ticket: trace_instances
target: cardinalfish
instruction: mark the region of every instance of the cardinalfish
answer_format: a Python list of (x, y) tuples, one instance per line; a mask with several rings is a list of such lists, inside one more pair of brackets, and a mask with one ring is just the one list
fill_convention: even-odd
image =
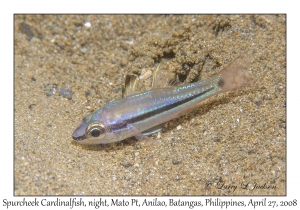
[[(216, 75), (203, 81), (187, 84), (181, 84), (177, 79), (171, 79), (159, 88), (157, 83), (159, 64), (153, 76), (152, 89), (147, 91), (137, 93), (136, 86), (138, 78), (131, 75), (125, 76), (125, 87), (123, 90), (123, 98), (111, 101), (101, 108), (93, 112), (84, 118), (72, 134), (73, 139), (80, 144), (105, 144), (120, 141), (127, 138), (135, 136), (138, 140), (151, 142), (159, 140), (153, 140), (148, 136), (161, 130), (164, 123), (173, 119), (189, 113), (202, 103), (201, 102), (215, 95), (230, 91), (239, 90), (251, 86), (252, 80), (248, 70), (250, 62), (248, 55), (241, 55), (235, 60), (223, 69)], [(166, 77), (162, 73), (161, 78)]]

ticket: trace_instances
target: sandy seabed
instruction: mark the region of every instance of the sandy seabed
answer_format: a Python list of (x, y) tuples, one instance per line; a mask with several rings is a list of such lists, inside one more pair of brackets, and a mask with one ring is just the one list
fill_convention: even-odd
[[(15, 15), (14, 51), (15, 55), (14, 86), (14, 195), (286, 195), (286, 15)], [(120, 98), (124, 75), (129, 74), (140, 74), (144, 70), (154, 70), (157, 65), (161, 63), (162, 71), (171, 71), (177, 74), (181, 81), (186, 83), (206, 79), (217, 73), (239, 55), (250, 51), (254, 58), (251, 69), (258, 86), (250, 89), (218, 95), (205, 102), (190, 114), (165, 124), (160, 135), (161, 144), (157, 146), (147, 146), (132, 138), (114, 144), (87, 146), (74, 143), (71, 137), (73, 131), (83, 117), (114, 99)], [(151, 138), (158, 138), (156, 133)]]

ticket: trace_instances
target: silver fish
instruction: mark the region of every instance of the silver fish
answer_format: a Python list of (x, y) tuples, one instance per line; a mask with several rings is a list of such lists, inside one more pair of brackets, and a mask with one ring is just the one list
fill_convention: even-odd
[(145, 92), (132, 94), (129, 90), (126, 96), (120, 99), (114, 100), (85, 117), (80, 124), (75, 130), (72, 135), (73, 139), (80, 144), (105, 144), (119, 141), (134, 136), (141, 141), (146, 140), (151, 140), (147, 135), (157, 132), (161, 129), (162, 124), (175, 118), (177, 118), (190, 112), (200, 105), (201, 102), (213, 96), (224, 92), (236, 90), (251, 86), (252, 78), (248, 71), (250, 62), (248, 54), (240, 56), (226, 67), (218, 74), (204, 81), (187, 84), (177, 85), (177, 83), (171, 82), (178, 86), (171, 86), (153, 89)]

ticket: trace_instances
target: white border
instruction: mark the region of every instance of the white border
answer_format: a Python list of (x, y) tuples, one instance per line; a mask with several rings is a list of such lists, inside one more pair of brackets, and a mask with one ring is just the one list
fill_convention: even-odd
[[(300, 197), (298, 192), (300, 188), (298, 179), (299, 175), (299, 144), (300, 138), (299, 127), (300, 87), (298, 87), (300, 75), (299, 58), (299, 29), (300, 18), (298, 5), (287, 1), (252, 1), (191, 1), (187, 0), (183, 1), (159, 1), (155, 0), (149, 1), (86, 1), (58, 1), (54, 0), (48, 1), (14, 0), (9, 2), (1, 3), (1, 19), (1, 37), (0, 41), (1, 45), (1, 52), (0, 86), (2, 100), (1, 107), (1, 146), (1, 171), (0, 188), (1, 208), (3, 205), (3, 199), (16, 200), (21, 200), (21, 197), (13, 197), (13, 60), (13, 14), (16, 13), (115, 13), (220, 13), (287, 13), (287, 75), (287, 121), (287, 184), (287, 197), (267, 197), (267, 199), (278, 200), (292, 200)], [(248, 200), (250, 197), (226, 197), (226, 200), (232, 198), (236, 200)], [(170, 197), (159, 197), (168, 200)], [(31, 200), (35, 197), (27, 197)], [(131, 199), (131, 197), (125, 197), (125, 199)], [(197, 197), (191, 197), (194, 201)], [(258, 201), (261, 197), (255, 197)], [(188, 197), (182, 197), (183, 200)], [(59, 209), (67, 209), (65, 208), (56, 208)], [(28, 207), (24, 209), (32, 209)], [(206, 199), (206, 197), (199, 199)]]

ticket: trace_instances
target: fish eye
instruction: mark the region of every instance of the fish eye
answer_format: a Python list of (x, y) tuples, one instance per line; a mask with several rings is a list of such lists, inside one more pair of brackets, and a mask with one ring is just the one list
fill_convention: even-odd
[(105, 131), (104, 127), (101, 123), (95, 122), (92, 123), (88, 126), (87, 131), (86, 133), (88, 137), (93, 138), (101, 137), (99, 138), (101, 138), (105, 136)]
[(94, 137), (98, 137), (101, 133), (99, 129), (97, 128), (93, 128), (90, 133), (92, 133), (90, 134)]

